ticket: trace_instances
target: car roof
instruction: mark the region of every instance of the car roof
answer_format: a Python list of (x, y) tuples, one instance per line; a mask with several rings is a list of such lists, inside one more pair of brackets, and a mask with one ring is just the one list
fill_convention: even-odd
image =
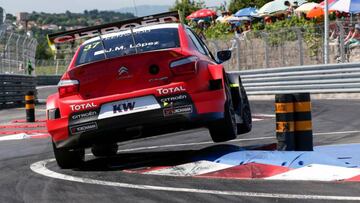
[[(177, 28), (179, 27), (179, 23), (169, 23), (165, 24), (158, 24), (154, 25), (140, 26), (133, 29), (136, 31), (136, 32), (145, 30), (154, 29), (160, 29), (173, 28)], [(109, 38), (117, 36), (122, 34), (131, 33), (131, 30), (129, 29), (126, 30), (116, 31), (115, 32), (101, 35), (101, 38)], [(81, 44), (84, 45), (91, 43), (95, 41), (100, 40), (100, 36), (98, 36), (87, 40)]]

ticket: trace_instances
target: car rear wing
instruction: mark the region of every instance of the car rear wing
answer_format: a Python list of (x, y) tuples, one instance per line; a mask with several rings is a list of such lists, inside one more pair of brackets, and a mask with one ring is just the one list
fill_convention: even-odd
[(132, 19), (111, 23), (83, 28), (79, 29), (56, 33), (50, 34), (47, 36), (49, 45), (52, 50), (56, 50), (57, 46), (56, 45), (67, 43), (73, 43), (77, 40), (81, 39), (94, 37), (100, 35), (106, 34), (119, 31), (142, 26), (158, 24), (176, 22), (180, 22), (180, 16), (177, 10), (173, 12), (169, 12), (148, 16)]

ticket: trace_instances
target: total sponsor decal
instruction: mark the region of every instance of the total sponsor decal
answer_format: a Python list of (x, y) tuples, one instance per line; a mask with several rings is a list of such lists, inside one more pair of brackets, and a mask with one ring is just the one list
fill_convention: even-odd
[(83, 104), (70, 105), (70, 107), (72, 111), (76, 111), (85, 110), (97, 107), (97, 105), (92, 102)]
[(165, 88), (157, 89), (157, 90), (160, 95), (164, 95), (174, 93), (186, 91), (186, 90), (183, 86), (179, 86), (177, 87)]
[(70, 131), (72, 135), (84, 132), (98, 129), (97, 123), (95, 122), (90, 122), (92, 123), (88, 123), (84, 124), (71, 127), (70, 126)]
[(180, 114), (188, 114), (193, 112), (193, 107), (190, 105), (186, 105), (188, 106), (180, 106), (171, 108), (167, 108), (163, 110), (163, 112), (164, 116), (168, 116)]

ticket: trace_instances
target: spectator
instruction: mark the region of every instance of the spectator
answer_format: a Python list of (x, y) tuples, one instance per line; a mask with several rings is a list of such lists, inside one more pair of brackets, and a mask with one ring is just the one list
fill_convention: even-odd
[(346, 38), (344, 43), (345, 47), (345, 52), (348, 56), (350, 52), (350, 49), (360, 45), (360, 24), (356, 24), (355, 26), (355, 30), (354, 28), (352, 33), (351, 30), (348, 35), (348, 37), (351, 33), (351, 36)]
[(290, 17), (294, 14), (294, 10), (289, 1), (285, 1), (284, 4), (284, 5), (288, 7), (288, 9), (286, 11), (287, 16)]
[(265, 23), (265, 25), (270, 24), (272, 24), (272, 20), (270, 16), (266, 16), (264, 19)]
[(297, 1), (294, 1), (292, 7), (293, 10), (296, 10), (299, 6)]
[(198, 36), (204, 41), (206, 40), (206, 38), (203, 32), (205, 29), (205, 21), (203, 20), (199, 20), (197, 24), (197, 30), (196, 28)]
[(353, 47), (355, 45), (359, 45), (360, 43), (360, 24), (356, 24), (355, 27), (354, 31), (350, 38), (346, 41), (345, 42), (345, 46), (349, 46), (349, 48)]
[(240, 23), (236, 23), (234, 26), (234, 33), (236, 38), (243, 39), (243, 30), (240, 26)]
[(30, 60), (28, 60), (27, 67), (28, 75), (32, 75), (32, 71), (34, 70), (32, 64)]
[(354, 33), (355, 29), (350, 25), (349, 31), (347, 35), (344, 40), (345, 43), (348, 42)]

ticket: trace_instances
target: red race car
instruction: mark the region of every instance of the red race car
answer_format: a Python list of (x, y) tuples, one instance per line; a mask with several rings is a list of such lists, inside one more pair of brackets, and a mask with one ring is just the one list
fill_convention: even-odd
[(145, 17), (121, 22), (49, 35), (49, 43), (58, 44), (71, 42), (88, 37), (93, 37), (80, 45), (75, 54), (67, 70), (58, 84), (58, 93), (49, 96), (47, 100), (47, 128), (52, 137), (54, 153), (58, 164), (61, 168), (70, 168), (77, 167), (84, 159), (84, 149), (91, 147), (94, 156), (111, 156), (116, 154), (118, 149), (117, 142), (197, 127), (207, 127), (214, 142), (221, 142), (233, 139), (239, 134), (249, 132), (252, 128), (250, 106), (239, 76), (227, 74), (221, 63), (231, 58), (231, 51), (227, 50), (218, 52), (216, 60), (203, 41), (187, 26), (178, 22), (178, 13), (166, 13), (149, 17)]

